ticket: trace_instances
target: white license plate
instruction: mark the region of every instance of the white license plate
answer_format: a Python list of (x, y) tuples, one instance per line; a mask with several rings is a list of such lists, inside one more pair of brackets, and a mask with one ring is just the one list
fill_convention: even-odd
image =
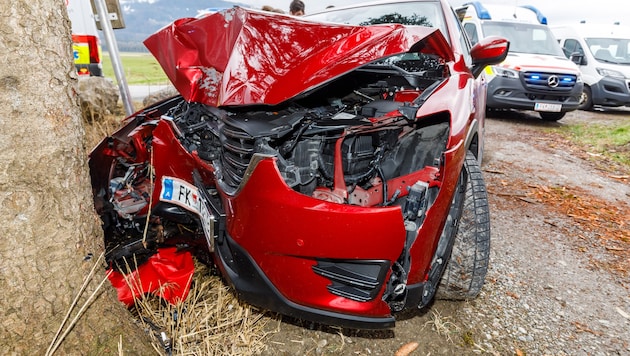
[(202, 225), (206, 238), (210, 252), (214, 252), (214, 223), (215, 219), (213, 215), (209, 211), (207, 203), (201, 194), (199, 196), (199, 214)]
[(208, 204), (199, 192), (197, 187), (179, 178), (164, 176), (162, 179), (162, 189), (160, 195), (160, 201), (171, 203), (182, 207), (199, 215), (204, 233), (206, 237), (210, 250), (213, 251), (214, 247), (214, 223), (215, 219), (208, 208)]
[(160, 196), (160, 201), (162, 201), (175, 204), (195, 213), (199, 214), (199, 196), (197, 187), (183, 180), (173, 177), (164, 176), (162, 179), (162, 190)]
[(539, 103), (535, 103), (534, 111), (555, 112), (560, 112), (562, 108), (562, 104)]

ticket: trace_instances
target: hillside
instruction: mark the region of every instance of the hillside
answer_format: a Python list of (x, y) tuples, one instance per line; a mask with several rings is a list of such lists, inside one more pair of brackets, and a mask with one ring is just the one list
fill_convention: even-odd
[[(218, 0), (180, 0), (176, 1), (162, 0), (146, 1), (148, 0), (127, 0), (125, 1), (120, 1), (123, 12), (126, 29), (118, 29), (114, 31), (119, 50), (123, 52), (145, 52), (147, 51), (142, 42), (150, 35), (159, 29), (179, 18), (196, 16), (199, 10), (211, 8), (228, 8), (238, 4), (233, 2)], [(108, 49), (101, 32), (101, 41), (104, 51)]]

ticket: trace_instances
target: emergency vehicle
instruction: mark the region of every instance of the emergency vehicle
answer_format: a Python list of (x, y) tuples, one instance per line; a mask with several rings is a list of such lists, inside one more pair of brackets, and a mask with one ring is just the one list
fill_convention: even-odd
[(555, 121), (564, 117), (565, 113), (578, 108), (583, 86), (580, 72), (576, 65), (565, 57), (560, 47), (548, 26), (546, 17), (533, 6), (484, 5), (479, 2), (469, 2), (456, 10), (465, 30), (473, 44), (485, 37), (495, 35), (507, 38), (510, 42), (510, 48), (506, 60), (498, 65), (486, 67), (485, 76), (488, 84), (487, 97), (487, 109), (516, 109), (537, 111), (543, 120)]
[(67, 11), (71, 22), (74, 61), (77, 72), (80, 76), (103, 76), (101, 59), (102, 57), (101, 48), (93, 13), (89, 0), (66, 0)]
[(588, 110), (595, 105), (613, 107), (630, 106), (630, 28), (621, 26), (617, 24), (591, 24), (581, 23), (575, 26), (563, 26), (552, 29), (566, 56), (574, 61), (581, 71), (584, 83), (584, 89), (579, 109)]

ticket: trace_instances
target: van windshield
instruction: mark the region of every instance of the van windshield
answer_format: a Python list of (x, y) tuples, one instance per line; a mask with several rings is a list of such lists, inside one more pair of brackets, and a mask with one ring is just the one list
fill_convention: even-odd
[(558, 56), (563, 56), (561, 49), (550, 31), (546, 26), (533, 24), (507, 22), (489, 21), (482, 24), (484, 36), (489, 36), (494, 35), (507, 38), (510, 42), (510, 46), (509, 51), (513, 53), (523, 53), (538, 54)]
[(596, 60), (609, 63), (618, 64), (630, 64), (630, 39), (610, 38), (586, 38), (585, 40), (589, 49)]

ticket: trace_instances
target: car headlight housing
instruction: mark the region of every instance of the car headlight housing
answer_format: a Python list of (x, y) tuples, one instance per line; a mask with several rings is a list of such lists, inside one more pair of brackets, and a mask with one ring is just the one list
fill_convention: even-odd
[(504, 77), (507, 78), (517, 79), (519, 76), (518, 71), (512, 69), (504, 68), (505, 67), (492, 66), (492, 71), (498, 76)]
[(596, 68), (596, 71), (602, 76), (606, 76), (616, 78), (625, 79), (625, 77), (621, 72), (614, 70), (602, 68)]

